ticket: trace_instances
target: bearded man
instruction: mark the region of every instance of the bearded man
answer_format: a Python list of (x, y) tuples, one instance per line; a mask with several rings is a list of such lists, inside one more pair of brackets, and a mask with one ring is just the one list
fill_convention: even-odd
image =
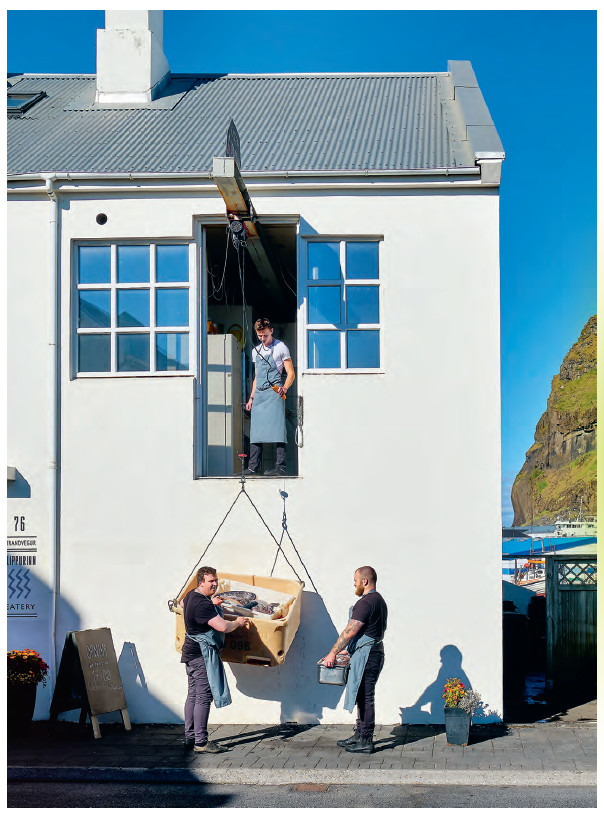
[(350, 656), (348, 680), (346, 687), (344, 708), (352, 712), (356, 703), (357, 709), (356, 731), (350, 738), (338, 741), (338, 745), (353, 753), (374, 753), (373, 737), (375, 726), (375, 687), (384, 664), (383, 638), (387, 623), (387, 604), (376, 589), (377, 573), (371, 566), (365, 566), (356, 570), (353, 581), (356, 595), (361, 598), (349, 610), (349, 621), (331, 650), (321, 661), (325, 667), (334, 667), (337, 655), (346, 649)]

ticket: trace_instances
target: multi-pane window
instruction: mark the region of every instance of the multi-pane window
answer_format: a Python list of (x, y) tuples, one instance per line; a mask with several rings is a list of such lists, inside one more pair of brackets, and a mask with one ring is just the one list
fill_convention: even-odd
[(368, 370), (380, 368), (379, 241), (369, 240), (314, 240), (307, 243), (307, 279), (306, 283), (307, 305), (306, 325), (307, 341), (307, 369), (336, 370)]
[(158, 373), (189, 370), (190, 354), (190, 283), (189, 244), (80, 244), (76, 249), (75, 295), (76, 353), (77, 373), (130, 373), (137, 372)]

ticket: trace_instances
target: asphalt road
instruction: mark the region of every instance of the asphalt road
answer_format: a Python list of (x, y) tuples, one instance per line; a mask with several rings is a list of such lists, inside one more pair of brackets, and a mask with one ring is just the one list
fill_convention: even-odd
[(178, 808), (182, 807), (221, 808), (443, 808), (596, 808), (596, 789), (589, 787), (555, 787), (423, 786), (359, 786), (325, 785), (241, 786), (192, 784), (24, 782), (9, 782), (7, 788), (7, 808), (22, 808), (76, 807), (83, 808)]

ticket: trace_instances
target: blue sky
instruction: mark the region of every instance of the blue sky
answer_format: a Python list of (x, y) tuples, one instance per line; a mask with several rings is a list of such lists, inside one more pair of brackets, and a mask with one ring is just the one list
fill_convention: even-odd
[[(551, 381), (588, 318), (596, 312), (596, 11), (225, 11), (165, 11), (164, 16), (164, 50), (173, 72), (446, 71), (448, 59), (470, 60), (506, 152), (501, 184), (502, 498), (504, 523), (511, 523), (510, 487), (533, 440), (536, 423), (545, 409)], [(7, 48), (9, 72), (95, 73), (96, 29), (104, 27), (103, 11), (8, 11)]]

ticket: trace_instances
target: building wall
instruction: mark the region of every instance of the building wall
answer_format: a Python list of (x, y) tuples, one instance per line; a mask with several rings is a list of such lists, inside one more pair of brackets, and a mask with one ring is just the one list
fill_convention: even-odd
[[(384, 235), (381, 252), (382, 370), (379, 374), (319, 374), (298, 372), (297, 392), (304, 397), (304, 446), (299, 452), (299, 478), (248, 482), (249, 494), (278, 538), (284, 504), (277, 490), (286, 487), (288, 530), (310, 575), (310, 580), (287, 540), (286, 554), (306, 584), (300, 629), (283, 666), (269, 669), (233, 665), (228, 668), (234, 705), (211, 715), (215, 721), (272, 723), (281, 720), (350, 722), (337, 689), (316, 684), (316, 661), (328, 651), (348, 619), (354, 569), (370, 562), (379, 573), (378, 587), (390, 606), (385, 668), (378, 684), (377, 720), (381, 723), (442, 721), (441, 677), (465, 673), (488, 705), (489, 719), (502, 716), (501, 661), (499, 304), (498, 195), (492, 190), (315, 194), (252, 194), (257, 213), (301, 215), (300, 234)], [(225, 211), (218, 196), (163, 195), (130, 200), (122, 194), (102, 200), (74, 196), (61, 205), (61, 467), (60, 608), (56, 634), (59, 654), (67, 630), (110, 626), (133, 721), (181, 721), (186, 679), (174, 647), (175, 621), (166, 604), (180, 589), (240, 488), (236, 480), (193, 478), (193, 377), (70, 378), (70, 265), (72, 240), (87, 238), (192, 238), (195, 218)], [(204, 559), (219, 570), (268, 574), (277, 549), (250, 504), (242, 498)], [(40, 290), (43, 248), (37, 249), (41, 263), (23, 279), (11, 255), (9, 302), (23, 306), (35, 291), (40, 315), (48, 314), (49, 287)], [(33, 474), (43, 473), (44, 440), (31, 446), (28, 419), (14, 408), (9, 414), (9, 454), (14, 440)], [(32, 324), (32, 341), (11, 347), (10, 384), (43, 367), (41, 327)], [(11, 202), (8, 211), (25, 238), (30, 215), (45, 204)], [(28, 504), (43, 516), (49, 500), (39, 479)], [(33, 381), (27, 388), (47, 402), (51, 386)], [(277, 576), (295, 576), (281, 556), (274, 571)], [(94, 218), (100, 210), (109, 216), (106, 226), (98, 226)], [(9, 502), (9, 527), (16, 501)]]
[[(49, 346), (52, 334), (52, 286), (49, 274), (52, 205), (47, 198), (34, 201), (21, 199), (11, 202), (7, 214), (7, 264), (9, 273), (7, 282), (7, 462), (17, 470), (16, 480), (7, 483), (7, 650), (30, 648), (37, 650), (47, 661), (50, 656), (49, 626), (50, 612), (52, 520), (52, 437), (50, 364), (54, 349)], [(48, 710), (50, 687), (39, 687), (36, 716), (41, 716)]]

